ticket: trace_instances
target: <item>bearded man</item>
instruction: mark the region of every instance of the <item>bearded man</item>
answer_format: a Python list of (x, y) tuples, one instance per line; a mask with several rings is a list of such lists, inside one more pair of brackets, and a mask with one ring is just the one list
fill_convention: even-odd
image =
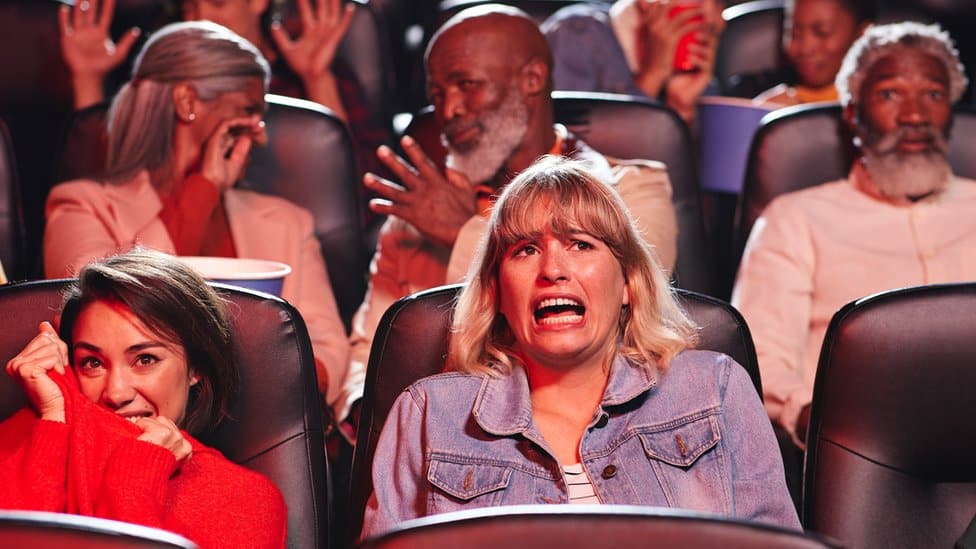
[[(376, 154), (400, 179), (399, 184), (369, 174), (363, 179), (366, 186), (380, 196), (369, 204), (373, 211), (390, 216), (382, 229), (371, 267), (371, 280), (365, 300), (354, 318), (351, 339), (351, 364), (345, 385), (348, 405), (361, 396), (372, 338), (382, 314), (395, 300), (417, 291), (462, 280), (485, 227), (485, 214), (499, 190), (538, 158), (549, 153), (582, 160), (620, 193), (666, 269), (672, 268), (676, 254), (676, 223), (671, 198), (671, 188), (664, 165), (657, 162), (608, 160), (554, 122), (551, 96), (552, 57), (546, 42), (534, 21), (518, 9), (499, 5), (483, 5), (462, 11), (446, 22), (432, 38), (425, 56), (429, 93), (448, 153), (446, 173), (441, 173), (416, 142), (407, 136), (400, 142), (410, 162), (395, 155), (389, 148), (381, 147)], [(346, 411), (340, 407), (336, 411), (341, 419)]]
[(784, 195), (771, 202), (751, 231), (731, 301), (745, 316), (755, 341), (763, 383), (765, 405), (772, 420), (788, 431), (801, 446), (805, 440), (819, 353), (829, 321), (836, 310), (852, 300), (881, 291), (908, 286), (976, 280), (976, 181), (953, 176), (947, 158), (947, 141), (952, 119), (952, 106), (966, 88), (965, 74), (948, 34), (936, 27), (911, 22), (871, 27), (852, 45), (836, 78), (846, 121), (853, 130), (860, 153), (847, 178)]

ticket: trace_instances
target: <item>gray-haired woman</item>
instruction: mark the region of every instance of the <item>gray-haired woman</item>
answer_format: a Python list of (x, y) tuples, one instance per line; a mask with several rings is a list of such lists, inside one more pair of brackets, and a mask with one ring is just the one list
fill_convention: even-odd
[(116, 95), (109, 114), (107, 172), (97, 180), (82, 180), (56, 185), (47, 200), (44, 256), (47, 277), (73, 276), (89, 260), (132, 248), (136, 243), (175, 255), (241, 257), (281, 261), (293, 268), (284, 281), (282, 296), (298, 308), (308, 327), (317, 364), (320, 391), (326, 396), (330, 380), (342, 380), (347, 362), (347, 343), (310, 213), (285, 200), (234, 188), (243, 174), (251, 147), (266, 141), (262, 118), (269, 71), (267, 62), (252, 44), (224, 27), (210, 22), (187, 22), (168, 25), (151, 36), (135, 61), (132, 78)]

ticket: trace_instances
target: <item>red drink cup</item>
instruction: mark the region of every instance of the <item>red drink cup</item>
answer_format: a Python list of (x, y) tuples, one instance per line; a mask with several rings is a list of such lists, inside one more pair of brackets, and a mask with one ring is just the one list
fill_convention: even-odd
[[(689, 46), (696, 42), (696, 31), (692, 31), (687, 33), (679, 39), (676, 49), (673, 64), (674, 71), (679, 72), (691, 72), (697, 70), (691, 60), (689, 53)], [(701, 1), (685, 0), (677, 3), (669, 9), (668, 16), (673, 19), (683, 12), (693, 9), (701, 9)], [(691, 22), (701, 23), (704, 21), (704, 17), (700, 15), (691, 18)]]

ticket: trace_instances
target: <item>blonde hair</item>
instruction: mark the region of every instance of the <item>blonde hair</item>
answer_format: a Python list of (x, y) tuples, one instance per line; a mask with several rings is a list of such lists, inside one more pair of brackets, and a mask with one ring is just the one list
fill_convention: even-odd
[(125, 182), (142, 169), (150, 170), (154, 182), (171, 180), (173, 165), (172, 141), (175, 125), (175, 112), (172, 95), (173, 86), (180, 83), (191, 83), (201, 101), (215, 100), (222, 94), (245, 89), (250, 78), (260, 78), (267, 90), (270, 73), (269, 65), (254, 45), (223, 26), (208, 21), (193, 21), (166, 25), (151, 36), (136, 59), (131, 80), (122, 87), (113, 100), (108, 117), (107, 181), (113, 183)]
[(492, 210), (487, 233), (472, 262), (466, 286), (459, 296), (454, 316), (448, 356), (448, 369), (505, 376), (520, 360), (512, 349), (512, 336), (503, 317), (499, 313), (498, 276), (501, 260), (510, 246), (524, 239), (532, 239), (547, 231), (560, 235), (582, 232), (591, 235), (606, 244), (621, 266), (630, 303), (621, 309), (618, 334), (618, 352), (640, 366), (664, 369), (675, 355), (694, 344), (697, 328), (678, 304), (655, 253), (639, 232), (629, 211), (614, 190), (595, 176), (580, 163), (550, 156), (544, 157), (516, 177), (505, 189)]

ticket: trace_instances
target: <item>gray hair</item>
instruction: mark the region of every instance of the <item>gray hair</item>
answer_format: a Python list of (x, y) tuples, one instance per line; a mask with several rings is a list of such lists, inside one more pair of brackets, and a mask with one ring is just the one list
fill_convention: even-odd
[(863, 34), (851, 47), (845, 57), (836, 77), (835, 83), (841, 102), (844, 107), (856, 102), (867, 73), (877, 61), (904, 48), (913, 48), (932, 55), (945, 65), (949, 78), (949, 90), (951, 102), (956, 102), (962, 95), (968, 83), (959, 55), (948, 33), (935, 24), (928, 25), (910, 21), (892, 24), (871, 26)]
[(201, 100), (213, 100), (225, 93), (243, 90), (250, 78), (261, 78), (267, 90), (270, 73), (269, 65), (257, 48), (249, 42), (223, 26), (204, 20), (166, 25), (152, 35), (136, 58), (131, 80), (122, 87), (113, 100), (108, 116), (108, 144), (106, 181), (116, 183), (126, 181), (142, 169), (149, 170), (155, 182), (167, 181), (172, 178), (173, 160), (172, 144), (175, 120), (172, 92), (173, 86), (179, 83), (190, 83)]

